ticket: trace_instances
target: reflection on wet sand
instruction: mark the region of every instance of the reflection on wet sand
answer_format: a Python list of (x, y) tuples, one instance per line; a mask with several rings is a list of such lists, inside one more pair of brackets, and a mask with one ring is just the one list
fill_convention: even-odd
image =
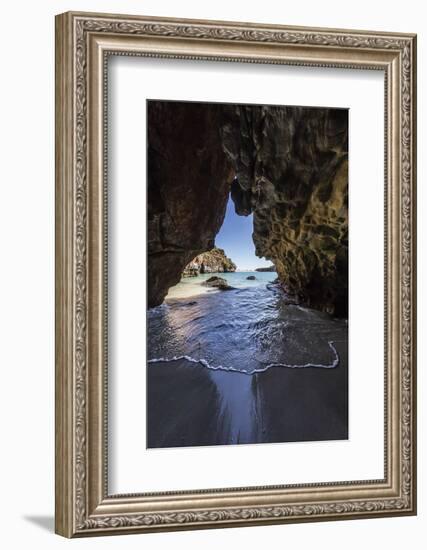
[(347, 439), (347, 366), (346, 345), (341, 343), (337, 347), (340, 357), (340, 365), (333, 369), (306, 368), (302, 369), (290, 369), (282, 367), (274, 367), (265, 372), (251, 375), (210, 369), (183, 359), (175, 362), (148, 364), (148, 448), (278, 442)]
[(256, 383), (255, 377), (245, 376), (234, 372), (216, 371), (208, 370), (208, 375), (215, 384), (218, 396), (219, 406), (218, 416), (223, 419), (223, 436), (226, 441), (231, 444), (244, 443), (251, 443), (258, 439), (257, 427), (258, 429), (258, 404), (254, 387)]

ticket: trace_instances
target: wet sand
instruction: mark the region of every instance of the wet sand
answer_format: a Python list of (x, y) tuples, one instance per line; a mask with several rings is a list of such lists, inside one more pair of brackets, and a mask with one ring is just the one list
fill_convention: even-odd
[(251, 375), (232, 372), (214, 371), (200, 365), (184, 361), (150, 363), (148, 367), (147, 418), (148, 448), (304, 441), (339, 440), (348, 439), (348, 364), (346, 343), (337, 343), (336, 347), (340, 358), (339, 365), (334, 369), (273, 367), (265, 372)]

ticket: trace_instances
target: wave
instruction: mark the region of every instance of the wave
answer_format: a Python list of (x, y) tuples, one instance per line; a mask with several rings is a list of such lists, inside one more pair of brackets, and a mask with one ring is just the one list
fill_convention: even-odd
[(331, 369), (336, 368), (339, 364), (339, 356), (332, 340), (327, 343), (334, 354), (334, 360), (329, 364), (319, 364), (313, 363), (299, 364), (271, 363), (263, 367), (249, 371), (244, 369), (238, 369), (234, 367), (229, 367), (220, 365), (218, 366), (211, 365), (206, 359), (196, 359), (187, 355), (175, 356), (171, 358), (157, 358), (149, 359), (147, 363), (170, 362), (174, 362), (184, 360), (201, 365), (211, 370), (219, 371), (235, 372), (251, 376), (251, 375), (265, 372), (271, 368), (275, 367), (290, 368), (294, 369), (303, 368), (316, 368)]

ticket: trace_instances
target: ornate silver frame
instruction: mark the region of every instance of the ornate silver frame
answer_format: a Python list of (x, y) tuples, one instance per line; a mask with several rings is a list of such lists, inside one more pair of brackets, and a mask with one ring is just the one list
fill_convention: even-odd
[[(56, 513), (56, 532), (66, 537), (171, 530), (416, 514), (416, 432), (415, 341), (416, 276), (415, 191), (416, 35), (292, 27), (209, 21), (200, 21), (68, 12), (56, 17)], [(107, 55), (126, 55), (265, 63), (295, 64), (305, 66), (379, 69), (385, 72), (386, 254), (386, 290), (385, 441), (385, 478), (380, 480), (283, 486), (125, 495), (109, 495), (106, 480), (106, 332), (105, 243), (106, 59)]]

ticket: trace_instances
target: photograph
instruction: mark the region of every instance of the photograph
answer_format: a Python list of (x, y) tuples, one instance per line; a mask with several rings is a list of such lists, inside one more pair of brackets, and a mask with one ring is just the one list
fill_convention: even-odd
[(348, 440), (348, 365), (349, 149), (349, 109), (305, 106), (191, 102), (150, 99), (146, 101), (147, 117), (147, 331), (147, 369), (147, 448), (160, 448), (339, 440)]

